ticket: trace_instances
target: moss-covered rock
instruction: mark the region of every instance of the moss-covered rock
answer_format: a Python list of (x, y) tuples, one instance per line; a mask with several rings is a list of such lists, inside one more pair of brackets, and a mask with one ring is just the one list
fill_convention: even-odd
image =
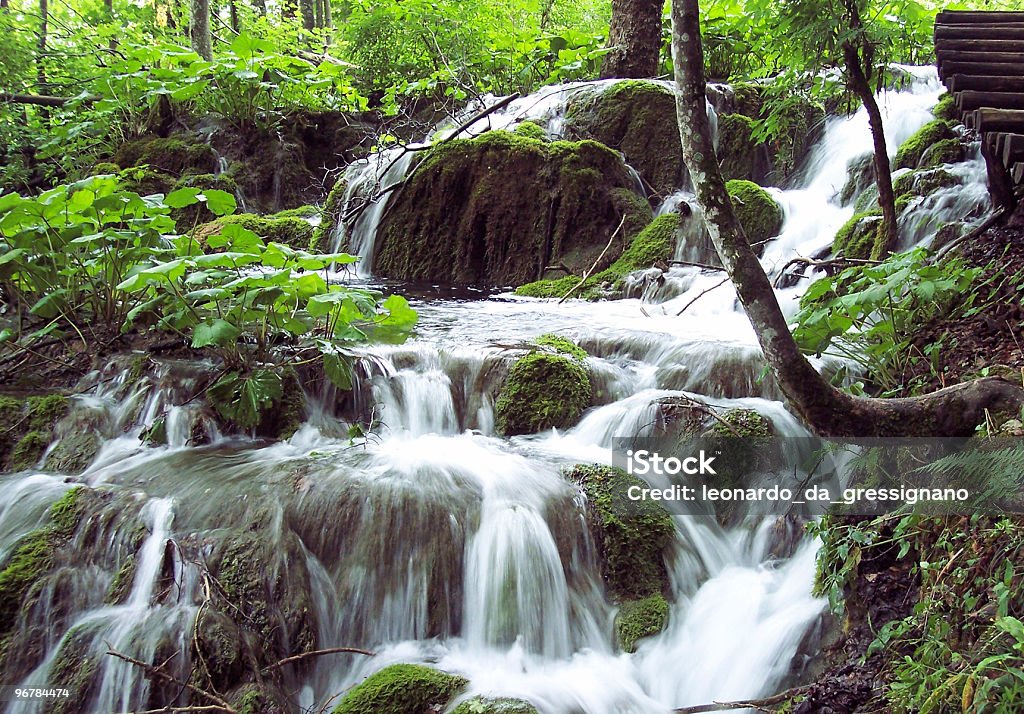
[(310, 246), (311, 252), (326, 252), (331, 250), (331, 241), (341, 222), (345, 212), (345, 197), (348, 186), (348, 181), (341, 177), (331, 189), (324, 203), (319, 224), (315, 227)]
[(582, 363), (587, 359), (588, 353), (572, 341), (566, 338), (550, 333), (546, 333), (533, 340), (533, 343), (538, 346), (551, 349), (558, 353), (564, 354), (572, 357)]
[(548, 141), (548, 136), (546, 130), (540, 125), (534, 122), (526, 120), (520, 123), (514, 128), (514, 132), (518, 135), (537, 140)]
[(0, 464), (7, 470), (19, 471), (35, 467), (54, 438), (56, 425), (69, 411), (69, 399), (63, 395), (54, 393), (23, 398), (0, 395), (0, 422), (4, 425), (0, 439)]
[(216, 155), (210, 144), (188, 137), (179, 135), (171, 138), (146, 137), (126, 142), (117, 149), (113, 159), (116, 164), (126, 167), (147, 165), (156, 170), (174, 176), (180, 176), (186, 173), (213, 173), (217, 167)]
[(290, 209), (285, 210), (272, 214), (271, 218), (297, 218), (312, 219), (320, 215), (321, 211), (317, 206), (309, 204)]
[(77, 474), (85, 470), (93, 460), (101, 447), (102, 441), (99, 435), (93, 431), (87, 430), (67, 434), (61, 438), (47, 456), (44, 466), (45, 469), (68, 474)]
[(640, 639), (654, 635), (662, 631), (667, 621), (669, 608), (666, 600), (659, 592), (639, 600), (630, 600), (621, 604), (615, 619), (615, 628), (618, 641), (623, 651), (633, 653), (636, 649), (636, 644)]
[(894, 161), (894, 168), (909, 168), (914, 169), (918, 168), (921, 160), (927, 150), (935, 144), (941, 141), (958, 138), (951, 121), (937, 119), (925, 125), (900, 146)]
[[(677, 241), (680, 219), (676, 213), (659, 215), (633, 239), (629, 246), (610, 267), (589, 277), (573, 292), (573, 297), (595, 299), (602, 296), (602, 287), (615, 288), (629, 272), (649, 267), (671, 258)], [(519, 295), (544, 298), (561, 298), (580, 283), (580, 279), (571, 275), (556, 279), (535, 281), (519, 287), (514, 291)]]
[(958, 119), (959, 115), (953, 95), (946, 92), (941, 95), (937, 103), (932, 109), (932, 113), (937, 119), (949, 121), (954, 121)]
[(513, 365), (495, 403), (496, 430), (507, 436), (534, 433), (553, 428), (565, 428), (575, 424), (591, 401), (592, 387), (587, 369), (574, 357), (537, 351), (519, 358)]
[(894, 194), (899, 197), (907, 196), (916, 197), (928, 196), (943, 188), (949, 188), (961, 184), (958, 178), (944, 169), (922, 169), (902, 174), (894, 180), (893, 185)]
[(710, 430), (716, 436), (761, 440), (771, 437), (773, 430), (771, 423), (766, 417), (754, 410), (743, 408), (734, 408), (725, 412), (722, 416), (722, 421), (716, 421)]
[(177, 179), (170, 174), (148, 167), (131, 167), (120, 172), (120, 179), (123, 186), (128, 190), (143, 196), (170, 193), (173, 189)]
[(88, 490), (81, 486), (70, 489), (49, 508), (49, 523), (23, 537), (0, 569), (0, 640), (10, 633), (16, 624), (17, 614), (26, 595), (32, 586), (56, 565), (56, 552), (71, 539), (88, 506)]
[(93, 634), (87, 625), (80, 625), (70, 630), (60, 642), (58, 651), (49, 673), (54, 682), (60, 682), (60, 687), (68, 689), (71, 696), (53, 699), (53, 706), (46, 709), (51, 714), (85, 714), (95, 682), (94, 678), (99, 668), (99, 657), (91, 651)]
[(94, 165), (90, 171), (91, 175), (117, 175), (121, 170), (120, 166), (111, 162), (101, 162)]
[(539, 714), (537, 709), (530, 703), (520, 699), (508, 698), (492, 698), (476, 696), (462, 702), (452, 710), (451, 714)]
[(348, 691), (335, 708), (333, 714), (433, 714), (444, 709), (445, 705), (468, 683), (465, 678), (421, 665), (407, 664), (396, 664), (379, 671)]
[(571, 140), (592, 139), (622, 152), (627, 161), (658, 194), (666, 196), (682, 185), (685, 175), (673, 94), (667, 87), (653, 82), (638, 80), (625, 80), (597, 93), (574, 97), (567, 103), (564, 129), (566, 137)]
[(723, 176), (726, 180), (739, 179), (754, 181), (764, 180), (768, 173), (769, 163), (766, 147), (753, 138), (754, 120), (742, 114), (721, 114), (718, 118), (718, 141), (717, 152)]
[(224, 225), (239, 225), (254, 232), (266, 241), (281, 243), (300, 250), (307, 250), (310, 246), (314, 231), (313, 225), (301, 218), (287, 217), (260, 216), (252, 214), (236, 214), (223, 217), (197, 227), (194, 232), (195, 238), (203, 244), (211, 235), (218, 235)]
[(765, 189), (750, 181), (735, 179), (727, 182), (726, 187), (732, 200), (734, 209), (751, 245), (759, 244), (779, 234), (782, 228), (784, 217), (783, 209)]
[(647, 487), (642, 480), (614, 467), (581, 464), (574, 467), (567, 474), (567, 478), (580, 486), (587, 498), (588, 522), (601, 556), (602, 576), (611, 597), (618, 602), (643, 599), (651, 595), (667, 592), (669, 588), (668, 575), (665, 563), (665, 553), (673, 538), (675, 530), (671, 515), (656, 501), (631, 501), (626, 494), (631, 486)]
[(854, 214), (837, 232), (833, 241), (832, 254), (837, 255), (842, 255), (849, 258), (866, 259), (870, 258), (882, 217), (879, 212)]
[(519, 285), (540, 278), (545, 266), (560, 262), (576, 274), (593, 266), (624, 217), (624, 224), (597, 269), (607, 267), (651, 218), (649, 205), (637, 192), (634, 181), (619, 154), (593, 141), (546, 143), (502, 131), (491, 131), (477, 138), (448, 141), (432, 149), (391, 204), (379, 228), (373, 259), (374, 271), (386, 277), (439, 281), (462, 284)]
[(873, 152), (868, 152), (852, 159), (848, 164), (847, 169), (848, 178), (839, 194), (840, 204), (844, 206), (861, 196), (868, 187), (873, 185), (875, 181), (874, 156)]
[(926, 150), (920, 160), (920, 168), (925, 169), (938, 167), (946, 164), (951, 164), (964, 161), (967, 156), (967, 147), (959, 138), (940, 140)]

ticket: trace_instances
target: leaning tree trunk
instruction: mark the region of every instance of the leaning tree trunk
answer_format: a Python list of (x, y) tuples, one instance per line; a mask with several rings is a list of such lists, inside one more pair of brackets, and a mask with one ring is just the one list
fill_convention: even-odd
[(700, 33), (698, 0), (672, 0), (672, 49), (677, 88), (676, 105), (683, 156), (696, 189), (696, 201), (702, 210), (709, 234), (755, 331), (766, 360), (791, 407), (814, 432), (824, 436), (963, 435), (973, 433), (975, 426), (985, 419), (985, 410), (1017, 410), (1024, 401), (1024, 391), (1003, 380), (992, 377), (954, 386), (921, 397), (900, 399), (861, 399), (836, 389), (815, 370), (796, 345), (772, 288), (737, 219), (717, 161), (706, 106), (706, 89)]
[(608, 44), (611, 50), (604, 58), (601, 70), (601, 78), (648, 78), (658, 75), (661, 43), (661, 25), (663, 0), (613, 0)]
[(207, 61), (212, 61), (212, 47), (210, 23), (210, 0), (192, 0), (191, 7), (191, 23), (190, 28), (191, 44), (194, 51)]

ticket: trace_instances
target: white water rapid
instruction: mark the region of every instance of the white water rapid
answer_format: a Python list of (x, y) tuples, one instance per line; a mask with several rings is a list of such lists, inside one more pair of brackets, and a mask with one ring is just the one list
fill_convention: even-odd
[[(797, 681), (815, 646), (812, 631), (824, 612), (823, 601), (811, 597), (816, 542), (803, 536), (786, 557), (777, 556), (777, 519), (752, 520), (725, 530), (714, 519), (679, 516), (668, 566), (672, 588), (668, 626), (629, 655), (616, 649), (612, 626), (615, 610), (604, 595), (596, 549), (584, 519), (581, 493), (560, 475), (565, 467), (582, 462), (610, 463), (612, 438), (649, 433), (658, 399), (689, 394), (725, 408), (740, 406), (759, 411), (785, 436), (805, 434), (767, 377), (752, 329), (720, 273), (675, 266), (658, 282), (635, 279), (635, 297), (608, 302), (548, 301), (511, 296), (422, 297), (412, 301), (420, 316), (416, 336), (404, 345), (365, 347), (357, 369), (353, 400), (380, 423), (359, 447), (326, 427), (333, 409), (311, 397), (311, 421), (289, 441), (272, 445), (222, 437), (179, 393), (189, 378), (182, 364), (164, 363), (158, 376), (133, 387), (102, 373), (78, 406), (94, 413), (106, 445), (79, 480), (106, 499), (105, 516), (77, 534), (81, 557), (61, 564), (60, 593), (39, 595), (31, 620), (18, 620), (16, 635), (46, 655), (11, 684), (66, 686), (53, 671), (70, 653), (86, 682), (81, 710), (107, 713), (140, 710), (189, 697), (152, 684), (138, 668), (104, 654), (108, 648), (182, 674), (190, 671), (195, 625), (218, 586), (200, 575), (206, 558), (259, 558), (278, 594), (295, 606), (269, 613), (264, 646), (272, 651), (282, 641), (315, 642), (316, 648), (361, 647), (377, 654), (322, 656), (286, 680), (295, 711), (319, 711), (330, 699), (391, 662), (423, 662), (469, 678), (460, 700), (477, 694), (525, 699), (544, 714), (664, 714), (674, 707), (768, 695)], [(513, 346), (548, 332), (575, 339), (585, 349), (600, 399), (574, 428), (506, 439), (495, 436), (493, 404)], [(791, 258), (821, 252), (854, 211), (835, 197), (847, 179), (847, 163), (872, 149), (866, 118), (863, 112), (829, 120), (796, 188), (770, 189), (786, 211), (782, 234), (767, 246), (761, 261), (773, 279)], [(46, 521), (46, 508), (70, 487), (63, 477), (36, 470), (0, 477), (0, 556), (9, 553), (17, 539)], [(906, 242), (928, 243), (940, 222), (973, 215), (985, 205), (984, 166), (977, 158), (952, 168), (962, 186), (944, 190), (917, 208)], [(927, 121), (941, 89), (931, 70), (916, 70), (912, 87), (880, 94), (891, 151)], [(492, 115), (471, 134), (533, 117), (557, 136), (566, 96), (607, 86), (599, 83), (547, 88)], [(402, 179), (413, 156), (393, 153), (349, 171), (348, 200)], [(385, 207), (382, 200), (336, 237), (362, 256), (361, 275), (370, 275), (375, 228)], [(146, 445), (141, 437), (160, 412), (166, 414), (166, 445)], [(130, 557), (135, 565), (128, 593), (113, 598), (115, 576)], [(779, 291), (780, 301), (791, 314), (808, 280)], [(9, 714), (46, 711), (40, 702), (7, 703)], [(198, 429), (212, 442), (199, 448), (188, 445)], [(219, 584), (249, 594), (243, 579)], [(226, 537), (245, 546), (217, 550)], [(687, 235), (700, 236), (693, 218)], [(713, 289), (676, 316), (703, 291)]]

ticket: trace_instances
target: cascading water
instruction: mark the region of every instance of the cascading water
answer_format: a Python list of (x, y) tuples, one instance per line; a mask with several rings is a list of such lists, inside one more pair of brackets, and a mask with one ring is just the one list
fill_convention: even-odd
[[(16, 623), (14, 645), (31, 664), (18, 682), (64, 687), (70, 657), (86, 682), (87, 711), (116, 712), (190, 701), (182, 690), (155, 690), (140, 668), (105, 654), (108, 648), (147, 662), (168, 662), (168, 671), (185, 678), (212, 625), (204, 613), (218, 587), (252, 599), (244, 565), (253, 557), (269, 569), (279, 607), (251, 613), (271, 660), (311, 648), (360, 647), (374, 650), (375, 657), (336, 653), (292, 672), (287, 682), (295, 708), (317, 708), (367, 675), (393, 662), (427, 662), (470, 679), (463, 698), (476, 694), (523, 698), (543, 712), (664, 713), (676, 706), (767, 695), (785, 683), (823, 602), (811, 597), (816, 543), (805, 538), (785, 560), (775, 556), (773, 519), (725, 530), (712, 518), (675, 516), (676, 539), (668, 565), (672, 589), (668, 627), (629, 655), (617, 652), (595, 544), (585, 523), (579, 490), (560, 476), (563, 468), (581, 462), (609, 463), (612, 438), (649, 432), (658, 400), (691, 395), (720, 408), (743, 407), (760, 411), (784, 437), (805, 434), (770, 380), (759, 380), (763, 365), (752, 329), (720, 273), (691, 265), (672, 267), (656, 286), (637, 280), (633, 298), (601, 303), (540, 301), (503, 295), (483, 300), (420, 300), (417, 337), (404, 346), (366, 346), (355, 371), (355, 405), (382, 424), (358, 447), (310, 425), (274, 446), (224, 439), (188, 393), (181, 366), (168, 361), (142, 384), (96, 374), (95, 388), (74, 407), (89, 412), (107, 441), (80, 481), (110, 503), (75, 536), (82, 561), (64, 563), (46, 585), (52, 592)], [(547, 331), (574, 338), (585, 348), (600, 402), (572, 429), (504, 439), (494, 436), (494, 400), (516, 346)], [(762, 263), (774, 278), (791, 258), (821, 251), (853, 210), (834, 199), (846, 179), (846, 162), (872, 149), (865, 116), (831, 119), (797, 189), (772, 190), (786, 212), (782, 234), (765, 248)], [(0, 558), (10, 553), (18, 539), (47, 522), (46, 508), (69, 489), (60, 477), (34, 471), (0, 477)], [(927, 243), (936, 221), (970, 215), (980, 204), (983, 171), (976, 160), (952, 168), (962, 186), (914, 208), (925, 227), (907, 239)], [(921, 74), (910, 89), (881, 96), (892, 148), (925, 122), (940, 89), (933, 76)], [(529, 116), (558, 134), (566, 96), (608, 85), (594, 83), (548, 88), (487, 117), (486, 124), (504, 127)], [(346, 206), (406, 176), (413, 154), (396, 151), (348, 172)], [(370, 272), (374, 233), (387, 202), (379, 201), (361, 213), (335, 240), (362, 256), (361, 272)], [(807, 280), (778, 292), (785, 309), (792, 310)], [(677, 259), (709, 263), (713, 256), (683, 247)], [(43, 712), (42, 703), (9, 703), (6, 712)], [(144, 442), (158, 421), (167, 433), (163, 446)], [(203, 566), (217, 561), (224, 583), (210, 583)], [(126, 593), (112, 597), (120, 572), (132, 573)], [(685, 232), (691, 245), (701, 238), (696, 217)], [(668, 199), (661, 210), (678, 210), (683, 193)], [(330, 420), (331, 409), (312, 409), (320, 421)]]

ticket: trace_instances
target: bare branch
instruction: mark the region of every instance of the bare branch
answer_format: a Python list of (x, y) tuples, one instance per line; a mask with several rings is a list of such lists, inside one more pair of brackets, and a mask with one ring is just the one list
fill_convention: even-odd
[(580, 281), (569, 290), (558, 302), (559, 305), (566, 300), (584, 284), (596, 268), (612, 245), (615, 238), (623, 226), (626, 218), (624, 214), (617, 227), (610, 237), (607, 244), (593, 264), (584, 274)]
[(319, 650), (306, 652), (285, 658), (262, 669), (260, 673), (264, 674), (292, 663), (302, 661), (306, 659), (332, 654), (345, 653), (358, 654), (368, 656), (377, 656), (374, 652), (358, 648), (344, 647), (336, 647)]

